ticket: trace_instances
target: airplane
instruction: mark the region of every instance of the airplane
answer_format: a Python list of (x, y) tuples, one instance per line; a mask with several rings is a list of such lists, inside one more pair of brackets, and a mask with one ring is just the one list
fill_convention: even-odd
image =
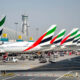
[(78, 51), (80, 52), (80, 31), (79, 31), (75, 38), (74, 42), (73, 40), (73, 44), (72, 47), (73, 45), (73, 50)]
[(4, 52), (13, 53), (23, 53), (34, 52), (39, 51), (43, 49), (45, 49), (45, 48), (50, 46), (50, 42), (53, 36), (57, 26), (55, 25), (54, 25), (50, 26), (50, 27), (39, 39), (35, 42), (21, 42), (7, 43), (0, 46), (0, 53), (6, 53)]
[(78, 43), (79, 38), (80, 40), (80, 30), (76, 35), (73, 41), (73, 44), (71, 45), (77, 45)]
[(54, 37), (53, 38), (50, 42), (51, 45), (50, 48), (43, 50), (46, 51), (55, 51), (62, 50), (66, 48), (68, 47), (66, 46), (70, 46), (72, 42), (74, 39), (74, 38), (78, 31), (78, 28), (74, 28), (63, 40), (63, 37), (66, 31), (64, 30)]
[(80, 49), (80, 31), (79, 31), (75, 38), (74, 42), (73, 40), (74, 46), (77, 48), (75, 49)]
[(5, 22), (6, 16), (3, 16), (0, 21), (0, 39), (3, 31), (3, 26)]
[(79, 51), (80, 53), (80, 37), (77, 43), (77, 47), (76, 51)]
[(62, 40), (66, 31), (67, 30), (63, 29), (54, 37), (53, 38), (50, 42), (50, 44), (57, 45), (57, 46), (61, 44), (60, 43)]
[(72, 50), (71, 47), (72, 49), (71, 45), (72, 47), (73, 41), (75, 38), (75, 37), (79, 30), (78, 28), (74, 28), (65, 38), (61, 41), (60, 46), (61, 44), (61, 49), (64, 50), (62, 49), (66, 50), (64, 49), (69, 50), (67, 49)]
[(77, 43), (77, 46), (80, 46), (80, 37)]
[(61, 41), (63, 38), (66, 31), (67, 30), (63, 29), (54, 37), (53, 38), (50, 42), (51, 46), (49, 48), (42, 50), (45, 51), (50, 51), (54, 49), (58, 46), (59, 46)]

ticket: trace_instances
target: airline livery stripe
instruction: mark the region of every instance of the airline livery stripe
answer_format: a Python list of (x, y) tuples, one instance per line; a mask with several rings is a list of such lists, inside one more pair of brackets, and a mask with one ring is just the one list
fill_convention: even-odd
[(4, 24), (5, 20), (6, 17), (4, 17), (0, 22), (0, 27)]
[(50, 43), (53, 44), (53, 43), (56, 39), (60, 40), (58, 38), (62, 37), (65, 33), (66, 31), (63, 32), (53, 38)]
[(80, 41), (76, 42), (79, 43), (80, 43)]
[(46, 34), (47, 33), (43, 34), (35, 43), (32, 44), (34, 45), (32, 45), (23, 51), (25, 51), (29, 50), (35, 47), (39, 44)]
[(79, 39), (77, 39), (73, 41), (73, 43), (77, 42)]
[(69, 35), (61, 41), (60, 45), (61, 45), (69, 38), (71, 34)]
[(64, 42), (69, 42), (73, 40), (75, 38), (71, 38), (67, 40)]
[(55, 40), (57, 37), (56, 35), (50, 42), (51, 45)]
[(56, 44), (61, 42), (63, 40), (61, 39), (58, 40), (53, 42), (53, 44)]
[(0, 32), (0, 36), (2, 34), (3, 28)]
[(77, 29), (76, 31), (71, 34), (70, 36), (71, 36), (75, 35), (78, 31)]
[(80, 35), (79, 33), (76, 37), (75, 35), (75, 38), (80, 37)]
[(56, 30), (56, 27), (52, 28), (54, 29), (49, 30), (45, 36), (46, 36), (52, 33)]
[(41, 41), (40, 44), (51, 40), (52, 38), (52, 36), (49, 37)]
[(46, 36), (46, 37), (43, 38), (43, 40), (49, 38), (47, 37), (53, 36), (54, 32), (52, 33), (51, 34)]
[(64, 35), (66, 31), (63, 32), (56, 37), (58, 38)]

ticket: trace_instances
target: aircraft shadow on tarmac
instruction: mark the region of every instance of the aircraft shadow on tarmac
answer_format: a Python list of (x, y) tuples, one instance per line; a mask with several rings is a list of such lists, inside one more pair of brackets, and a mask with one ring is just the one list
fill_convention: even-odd
[(54, 63), (50, 63), (39, 67), (26, 70), (7, 70), (7, 72), (32, 72), (37, 71), (35, 72), (40, 71), (67, 71), (76, 70), (80, 70), (80, 56), (78, 56), (78, 57), (70, 59), (68, 59), (60, 61)]
[(73, 70), (80, 70), (80, 56), (78, 56), (78, 57), (70, 59), (68, 59), (60, 61), (54, 63), (50, 63), (46, 65), (35, 68), (27, 70), (28, 71), (60, 71)]

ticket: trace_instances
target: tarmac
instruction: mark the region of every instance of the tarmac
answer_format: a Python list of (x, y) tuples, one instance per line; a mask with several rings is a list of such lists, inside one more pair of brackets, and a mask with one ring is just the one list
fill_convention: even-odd
[[(14, 76), (0, 76), (0, 80), (80, 80), (80, 71), (79, 70), (77, 71), (59, 71), (45, 72), (22, 72), (20, 73), (21, 72), (16, 72)], [(75, 74), (78, 73), (78, 75)], [(58, 76), (58, 74), (59, 74), (59, 75)]]
[[(0, 80), (80, 80), (80, 56), (74, 55), (66, 55), (58, 58), (57, 57), (55, 61), (57, 62), (55, 63), (48, 63), (50, 62), (44, 63), (39, 63), (39, 62), (38, 60), (32, 61), (24, 60), (26, 61), (21, 61), (17, 63), (6, 63), (0, 62), (0, 67), (1, 65), (6, 67), (3, 68), (4, 71), (4, 68), (8, 70), (8, 72), (5, 72), (7, 73), (3, 75), (1, 72), (0, 76)], [(25, 67), (28, 66), (30, 67), (30, 68), (26, 68)], [(31, 68), (30, 65), (34, 65), (35, 66), (31, 66)], [(22, 66), (20, 65), (25, 64)], [(17, 68), (20, 67), (19, 69)], [(10, 69), (15, 69), (13, 70)], [(23, 68), (24, 66), (24, 68), (23, 70)], [(22, 70), (20, 70), (21, 68)]]
[[(47, 59), (47, 63), (39, 63), (39, 61), (40, 60), (36, 59), (34, 61), (26, 59), (27, 60), (21, 61), (21, 60), (15, 63), (13, 62), (7, 62), (5, 63), (1, 61), (0, 64), (0, 70), (26, 70), (33, 69), (39, 67), (44, 66), (49, 64), (50, 65), (49, 59)], [(56, 62), (62, 61), (68, 59), (66, 60), (70, 60), (70, 59), (78, 56), (74, 54), (75, 55), (66, 55), (55, 59), (55, 63)], [(46, 68), (45, 67), (45, 69), (46, 69)]]

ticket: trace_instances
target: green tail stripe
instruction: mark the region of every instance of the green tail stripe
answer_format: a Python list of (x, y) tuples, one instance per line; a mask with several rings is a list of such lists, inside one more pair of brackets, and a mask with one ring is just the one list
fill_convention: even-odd
[(0, 21), (0, 27), (4, 24), (6, 16)]
[(77, 30), (71, 34), (70, 37), (74, 35), (79, 31)]
[(52, 33), (56, 30), (56, 25), (53, 29), (49, 30), (45, 36), (46, 36)]
[(76, 38), (80, 37), (80, 34), (79, 34), (74, 37)]
[(66, 31), (63, 32), (56, 37), (58, 38), (64, 35)]

